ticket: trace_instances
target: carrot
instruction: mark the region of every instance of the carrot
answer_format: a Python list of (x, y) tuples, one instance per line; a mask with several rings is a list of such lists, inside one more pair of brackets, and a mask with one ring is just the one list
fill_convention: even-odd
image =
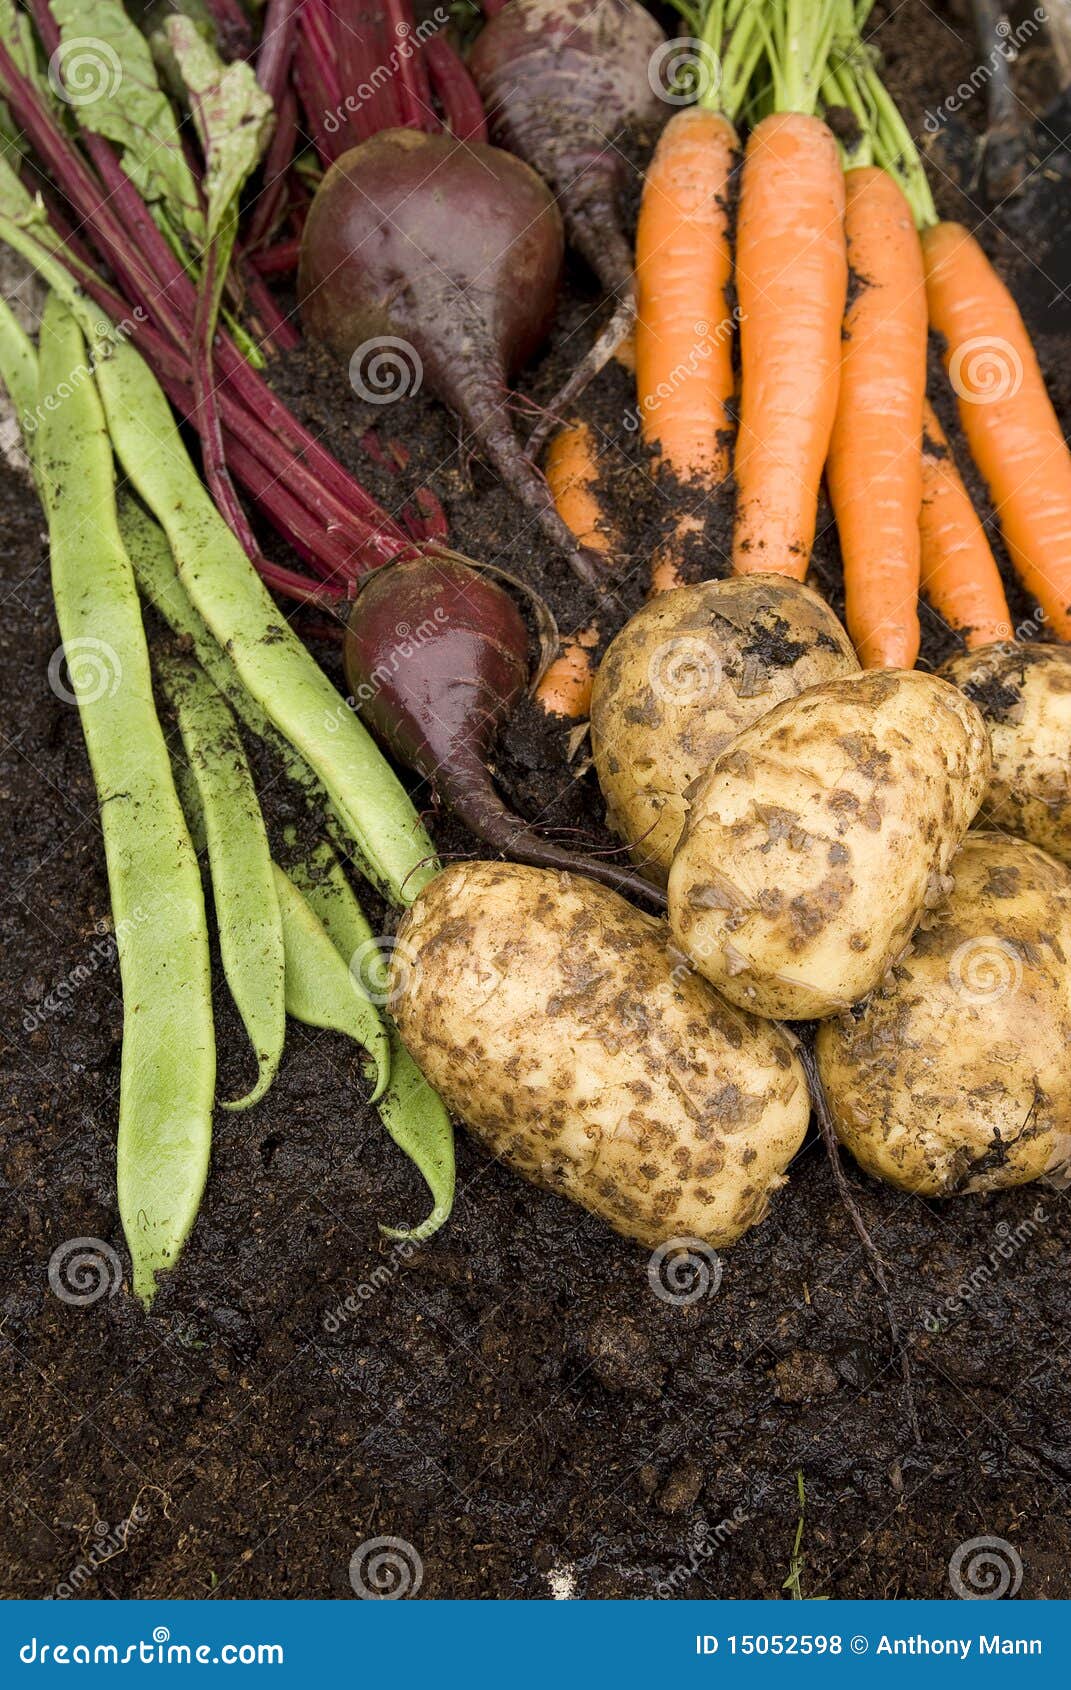
[(845, 316), (840, 391), (826, 471), (843, 557), (847, 625), (863, 668), (912, 668), (917, 660), (920, 636), (917, 608), (920, 565), (919, 519), (922, 496), (921, 438), (927, 351), (927, 322), (922, 253), (910, 209), (897, 183), (883, 169), (869, 166), (849, 170), (845, 177), (848, 264), (861, 285)]
[[(699, 72), (716, 62), (719, 74), (706, 77), (697, 104), (679, 109), (666, 124), (646, 173), (636, 235), (636, 353), (637, 405), (644, 439), (672, 475), (704, 496), (723, 484), (730, 470), (731, 402), (734, 393), (733, 316), (727, 295), (732, 281), (731, 181), (740, 153), (734, 121), (763, 43), (755, 6), (732, 1), (708, 6), (703, 38), (696, 46)], [(703, 525), (693, 510), (678, 518), (676, 534), (657, 552), (652, 573), (653, 592), (680, 584), (679, 557), (684, 540)]]
[(961, 634), (968, 650), (1012, 637), (1012, 625), (1001, 579), (984, 529), (960, 475), (938, 419), (927, 401), (925, 405), (922, 463), (923, 495), (920, 523), (922, 589), (928, 602), (952, 629)]
[(841, 0), (769, 0), (761, 9), (768, 38), (767, 61), (772, 80), (773, 110), (752, 129), (745, 152), (737, 231), (736, 272), (741, 348), (740, 418), (735, 463), (737, 494), (733, 542), (733, 568), (736, 573), (773, 572), (804, 579), (815, 533), (819, 484), (833, 429), (840, 381), (841, 331), (847, 291), (844, 179), (834, 136), (814, 111), (842, 6)]
[[(986, 482), (1016, 572), (1060, 638), (1071, 639), (1071, 459), (1027, 331), (1016, 304), (974, 237), (958, 223), (940, 222), (919, 153), (908, 128), (864, 51), (854, 54), (852, 72), (875, 111), (875, 153), (902, 186), (921, 234), (930, 325), (945, 339), (945, 366), (958, 398), (960, 420), (975, 462)], [(983, 553), (983, 577), (977, 585), (992, 613), (992, 582)]]
[[(597, 496), (598, 469), (593, 432), (587, 423), (576, 421), (565, 426), (552, 438), (546, 454), (545, 473), (559, 515), (585, 548), (608, 558), (619, 539)], [(564, 640), (558, 656), (551, 662), (535, 688), (535, 699), (548, 714), (577, 719), (588, 713), (594, 676), (593, 652), (599, 641), (598, 625), (591, 622)]]
[(1071, 458), (1027, 331), (1015, 302), (975, 239), (961, 225), (940, 222), (922, 233), (931, 324), (946, 339), (945, 365), (959, 401), (959, 416), (975, 462), (986, 482), (1015, 569), (1028, 593), (1041, 605), (1053, 630), (1062, 639), (1071, 639)]
[(638, 406), (644, 438), (680, 480), (716, 485), (728, 474), (729, 402), (733, 396), (732, 338), (725, 295), (733, 274), (728, 205), (730, 177), (739, 150), (735, 128), (721, 113), (694, 106), (677, 110), (663, 131), (645, 179), (636, 238), (636, 361)]
[(582, 545), (595, 552), (608, 556), (616, 541), (613, 526), (599, 502), (597, 491), (599, 474), (594, 437), (589, 425), (581, 420), (566, 425), (553, 437), (548, 447), (544, 468), (548, 484), (558, 513)]
[(583, 719), (589, 714), (594, 675), (593, 652), (599, 641), (598, 625), (590, 624), (564, 640), (560, 654), (548, 665), (535, 690), (535, 698), (547, 714), (573, 719)]

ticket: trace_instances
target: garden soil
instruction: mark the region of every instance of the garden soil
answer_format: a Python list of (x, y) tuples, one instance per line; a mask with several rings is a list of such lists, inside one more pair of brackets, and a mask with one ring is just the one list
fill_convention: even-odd
[[(26, 482), (2, 473), (3, 620), (0, 630), (3, 941), (0, 1109), (0, 1592), (9, 1597), (352, 1597), (372, 1539), (396, 1538), (420, 1597), (750, 1597), (803, 1596), (952, 1597), (949, 1561), (979, 1537), (999, 1537), (1021, 1597), (1071, 1597), (1071, 1309), (1068, 1196), (1046, 1187), (929, 1203), (847, 1173), (883, 1260), (913, 1369), (920, 1435), (915, 1438), (883, 1308), (819, 1142), (808, 1140), (767, 1220), (736, 1246), (691, 1302), (666, 1302), (649, 1280), (648, 1256), (569, 1204), (528, 1186), (460, 1131), (454, 1218), (426, 1247), (397, 1249), (377, 1226), (417, 1221), (426, 1199), (419, 1180), (367, 1107), (359, 1054), (341, 1039), (291, 1026), (282, 1071), (267, 1100), (247, 1114), (218, 1113), (205, 1205), (182, 1261), (147, 1316), (131, 1297), (116, 1204), (114, 1158), (122, 1016), (101, 840), (77, 712), (48, 682), (57, 643), (42, 518)], [(1017, 70), (1036, 117), (1025, 193), (994, 211), (976, 184), (985, 92), (955, 94), (978, 61), (960, 9), (906, 1), (876, 35), (915, 132), (925, 137), (943, 212), (974, 224), (1023, 305), (1066, 428), (1071, 422), (1070, 118), (1032, 45)], [(341, 372), (313, 349), (278, 360), (271, 378), (313, 427), (394, 507), (419, 477), (442, 496), (458, 548), (526, 578), (545, 595), (565, 629), (583, 621), (591, 607), (427, 394), (381, 409), (358, 406)], [(652, 476), (632, 424), (629, 376), (614, 365), (585, 404), (602, 446), (603, 484), (624, 536), (615, 591), (601, 615), (607, 635), (641, 602), (650, 547), (676, 507), (677, 490)], [(582, 848), (608, 848), (587, 752), (523, 707), (503, 733), (496, 758), (501, 785), (520, 810)], [(551, 346), (517, 401), (522, 424), (590, 339), (601, 308), (580, 267), (570, 275)], [(48, 1271), (83, 1238), (114, 1251), (114, 1293), (83, 1304), (55, 1294)], [(221, 987), (217, 995), (224, 1095), (250, 1081), (243, 1035)], [(306, 819), (275, 772), (259, 765), (274, 839)], [(411, 448), (409, 479), (386, 476), (361, 447), (368, 427)], [(715, 507), (694, 571), (724, 574), (728, 509)], [(826, 511), (815, 579), (838, 602), (838, 559)], [(429, 821), (445, 854), (473, 853), (475, 842), (434, 812)], [(945, 656), (948, 640), (927, 615), (923, 662)], [(341, 682), (337, 647), (319, 641), (316, 652)], [(367, 900), (377, 930), (390, 932), (388, 912)]]

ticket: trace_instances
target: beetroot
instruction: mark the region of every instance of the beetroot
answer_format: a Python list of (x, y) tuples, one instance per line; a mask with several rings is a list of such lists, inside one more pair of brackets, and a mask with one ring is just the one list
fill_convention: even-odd
[(360, 348), (374, 370), (377, 345), (384, 355), (380, 370), (395, 356), (410, 362), (408, 391), (413, 391), (417, 369), (432, 390), (459, 414), (502, 478), (585, 582), (599, 579), (599, 561), (581, 547), (556, 512), (545, 481), (524, 456), (508, 415), (507, 378), (535, 351), (546, 333), (557, 295), (563, 256), (562, 224), (548, 189), (527, 165), (496, 147), (405, 128), (381, 132), (337, 159), (318, 188), (304, 229), (299, 281), (302, 314), (307, 330), (349, 361)]
[(662, 905), (664, 894), (624, 867), (567, 851), (547, 841), (507, 809), (493, 784), (487, 764), (497, 729), (525, 690), (528, 666), (528, 634), (513, 599), (500, 585), (450, 555), (408, 560), (384, 567), (369, 577), (353, 606), (345, 641), (345, 669), (352, 700), (365, 721), (397, 759), (422, 775), (476, 836), (512, 860), (588, 875), (622, 892)]
[(623, 227), (620, 200), (629, 169), (620, 147), (628, 131), (656, 127), (668, 112), (657, 91), (660, 82), (651, 58), (666, 41), (662, 29), (636, 0), (511, 0), (479, 33), (468, 66), (484, 101), (493, 137), (531, 165), (549, 183), (561, 205), (569, 238), (609, 292), (624, 300), (631, 299), (633, 255)]

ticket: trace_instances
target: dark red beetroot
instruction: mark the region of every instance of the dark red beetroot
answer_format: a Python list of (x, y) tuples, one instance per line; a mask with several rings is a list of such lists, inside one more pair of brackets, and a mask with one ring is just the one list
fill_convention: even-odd
[(421, 774), (476, 836), (504, 855), (521, 862), (588, 875), (622, 892), (663, 906), (664, 894), (622, 866), (567, 851), (542, 838), (506, 807), (493, 785), (487, 764), (497, 729), (525, 690), (528, 665), (528, 634), (515, 604), (505, 589), (457, 559), (445, 556), (414, 559), (385, 567), (370, 577), (353, 605), (345, 641), (345, 668), (352, 699), (365, 721), (398, 760)]
[(484, 100), (492, 136), (532, 166), (550, 184), (560, 204), (569, 238), (610, 293), (630, 300), (634, 256), (623, 226), (620, 200), (629, 169), (619, 147), (630, 130), (654, 129), (668, 113), (658, 94), (659, 78), (650, 61), (667, 38), (648, 11), (635, 0), (511, 0), (478, 35), (468, 66)]
[(317, 191), (304, 229), (299, 284), (302, 315), (308, 331), (348, 360), (366, 343), (401, 338), (418, 354), (427, 384), (460, 415), (503, 479), (584, 581), (595, 582), (600, 574), (597, 560), (581, 547), (556, 512), (544, 479), (524, 457), (509, 416), (507, 378), (533, 353), (545, 336), (557, 295), (563, 256), (562, 224), (548, 189), (525, 163), (496, 147), (405, 128), (380, 132), (335, 161)]

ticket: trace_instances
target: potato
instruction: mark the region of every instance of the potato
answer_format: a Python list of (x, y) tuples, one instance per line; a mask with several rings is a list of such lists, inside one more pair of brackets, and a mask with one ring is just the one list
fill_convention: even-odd
[(676, 940), (700, 971), (732, 1001), (763, 1015), (793, 1019), (827, 1016), (867, 995), (902, 952), (925, 908), (940, 898), (949, 861), (977, 809), (991, 767), (988, 736), (977, 708), (948, 683), (918, 672), (872, 671), (819, 685), (777, 707), (735, 739), (690, 795), (687, 823), (668, 878), (669, 919)]
[(730, 1007), (678, 956), (668, 952), (666, 925), (637, 911), (617, 894), (581, 877), (503, 862), (453, 863), (421, 892), (400, 926), (392, 961), (391, 1004), (402, 1038), (426, 1076), (489, 1149), (536, 1183), (571, 1198), (629, 1237), (654, 1247), (678, 1236), (729, 1245), (762, 1217), (806, 1131), (810, 1104), (804, 1073), (786, 1034)]
[(993, 774), (977, 820), (980, 825), (999, 826), (1030, 840), (1066, 862), (1071, 862), (1071, 648), (1061, 645), (1008, 642), (992, 644), (948, 661), (939, 672), (968, 695), (981, 711), (989, 727), (993, 753)]
[(591, 707), (592, 749), (611, 827), (629, 844), (631, 855), (644, 874), (664, 885), (685, 817), (685, 791), (739, 731), (780, 702), (821, 681), (857, 671), (858, 665), (848, 636), (824, 601), (807, 587), (776, 575), (754, 575), (678, 588), (657, 597), (630, 620), (609, 646), (595, 679)]
[(817, 1060), (839, 1137), (868, 1172), (927, 1197), (1013, 1186), (1062, 1169), (1071, 1150), (1071, 873), (1025, 840), (974, 831), (953, 860), (954, 891), (917, 933), (911, 951), (863, 1005), (818, 1028)]

